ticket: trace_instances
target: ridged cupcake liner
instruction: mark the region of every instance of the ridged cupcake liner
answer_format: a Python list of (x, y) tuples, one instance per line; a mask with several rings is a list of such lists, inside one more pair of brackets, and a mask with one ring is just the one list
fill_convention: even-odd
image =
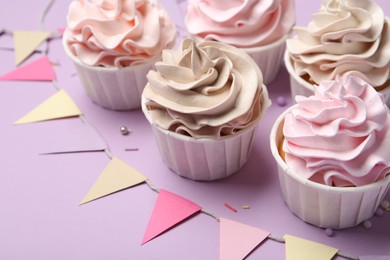
[(358, 187), (333, 187), (316, 183), (306, 179), (295, 173), (290, 169), (280, 155), (278, 149), (283, 141), (283, 124), (285, 115), (292, 109), (290, 108), (280, 115), (273, 125), (270, 136), (270, 141), (271, 151), (277, 163), (280, 186), (285, 203), (294, 214), (304, 221), (319, 227), (326, 228), (341, 229), (355, 226), (372, 217), (388, 191), (390, 186), (390, 175), (383, 179), (377, 182)]
[(154, 67), (155, 60), (147, 64), (120, 68), (91, 66), (84, 64), (71, 53), (64, 37), (63, 40), (63, 46), (67, 54), (72, 60), (75, 66), (81, 82), (89, 98), (95, 103), (105, 108), (113, 110), (127, 110), (136, 109), (141, 107), (141, 98), (142, 92), (147, 82), (146, 74)]
[(165, 130), (153, 125), (153, 132), (161, 155), (166, 165), (174, 172), (183, 177), (194, 180), (203, 181), (211, 181), (227, 177), (238, 171), (244, 166), (247, 161), (251, 151), (253, 138), (255, 130), (255, 126), (228, 137), (221, 140), (196, 139)]
[(267, 89), (263, 86), (262, 114), (259, 117), (253, 124), (242, 130), (232, 135), (225, 136), (217, 140), (211, 139), (197, 139), (160, 128), (153, 121), (146, 106), (146, 99), (143, 97), (142, 105), (142, 109), (145, 116), (152, 126), (154, 136), (162, 158), (165, 163), (172, 171), (181, 176), (192, 180), (205, 181), (211, 181), (227, 177), (239, 171), (246, 163), (250, 155), (255, 131), (259, 122), (270, 105)]
[[(309, 83), (300, 77), (295, 71), (291, 62), (290, 54), (287, 49), (284, 54), (284, 62), (287, 70), (290, 76), (290, 87), (292, 99), (295, 101), (295, 95), (309, 96), (313, 95), (315, 86)], [(384, 89), (379, 91), (378, 92), (382, 94), (384, 98), (385, 103), (389, 106), (390, 106), (390, 86), (389, 86)]]
[(287, 35), (270, 44), (261, 47), (249, 48), (241, 48), (249, 54), (259, 67), (262, 72), (263, 76), (263, 80), (266, 85), (272, 82), (276, 77), (280, 69), (282, 63), (283, 57), (286, 47), (286, 39), (290, 36)]

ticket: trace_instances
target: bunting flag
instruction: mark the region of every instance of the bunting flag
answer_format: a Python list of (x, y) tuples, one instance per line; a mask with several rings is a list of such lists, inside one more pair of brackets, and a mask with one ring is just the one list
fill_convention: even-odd
[(18, 65), (22, 62), (34, 52), (38, 46), (48, 38), (51, 34), (51, 32), (45, 31), (13, 31), (14, 42), (15, 64)]
[(56, 119), (69, 117), (78, 116), (82, 114), (79, 108), (71, 98), (64, 90), (60, 90), (55, 94), (39, 105), (27, 114), (20, 119), (13, 123), (16, 124), (23, 124), (41, 121)]
[(141, 244), (145, 244), (147, 242), (151, 240), (172, 227), (182, 221), (192, 216), (201, 211), (201, 207), (198, 205), (182, 197), (172, 193), (165, 190), (160, 190), (158, 197), (156, 202)]
[(0, 80), (27, 81), (51, 81), (55, 80), (55, 74), (52, 66), (47, 56), (46, 55), (32, 62), (19, 67), (12, 71), (0, 77)]
[(327, 246), (322, 244), (307, 240), (297, 237), (289, 235), (285, 235), (286, 249), (286, 260), (310, 260), (314, 259), (319, 260), (329, 260), (333, 258), (337, 253), (338, 249)]
[(138, 171), (126, 163), (119, 159), (115, 157), (113, 157), (96, 181), (89, 191), (87, 195), (83, 198), (79, 205), (81, 205), (91, 201), (111, 194), (116, 192), (139, 184), (147, 180), (147, 178)]
[(229, 260), (244, 259), (251, 252), (265, 239), (269, 236), (270, 232), (265, 231), (261, 229), (240, 223), (228, 219), (220, 218), (220, 260)]

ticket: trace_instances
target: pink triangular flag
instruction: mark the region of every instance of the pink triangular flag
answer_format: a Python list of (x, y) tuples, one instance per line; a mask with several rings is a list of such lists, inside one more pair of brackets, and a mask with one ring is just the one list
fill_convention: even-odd
[(188, 218), (196, 213), (200, 212), (201, 208), (200, 206), (182, 197), (172, 193), (165, 190), (160, 190), (151, 216), (141, 244), (144, 244), (180, 222)]
[(47, 56), (46, 55), (32, 62), (19, 67), (12, 71), (2, 76), (0, 76), (0, 80), (28, 81), (50, 81), (55, 80), (55, 76), (53, 68)]
[(329, 260), (333, 258), (337, 253), (338, 249), (322, 244), (290, 235), (285, 235), (286, 251), (286, 260), (310, 260), (314, 259), (319, 260)]
[(230, 260), (243, 259), (255, 248), (265, 239), (269, 236), (270, 232), (265, 231), (261, 229), (227, 219), (221, 218), (220, 221), (220, 259), (223, 260), (232, 259)]
[(38, 46), (49, 37), (52, 33), (48, 31), (13, 31), (15, 56), (15, 61), (16, 65), (20, 64), (22, 62), (33, 53)]

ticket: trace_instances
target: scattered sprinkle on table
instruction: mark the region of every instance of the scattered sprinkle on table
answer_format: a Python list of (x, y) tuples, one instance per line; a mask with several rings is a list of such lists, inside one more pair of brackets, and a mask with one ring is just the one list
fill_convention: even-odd
[(232, 211), (235, 212), (237, 212), (237, 209), (236, 209), (232, 206), (225, 202), (224, 205), (226, 207)]

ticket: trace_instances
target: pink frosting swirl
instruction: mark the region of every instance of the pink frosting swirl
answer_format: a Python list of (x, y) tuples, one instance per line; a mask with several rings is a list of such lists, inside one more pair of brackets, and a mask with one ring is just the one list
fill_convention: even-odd
[(295, 16), (294, 1), (288, 0), (248, 0), (244, 1), (238, 0), (231, 1), (211, 0), (189, 0), (188, 7), (185, 18), (185, 23), (188, 30), (191, 34), (208, 40), (214, 40), (226, 43), (238, 47), (242, 47), (246, 48), (263, 46), (276, 41), (286, 35), (289, 34), (295, 22)]
[(131, 66), (139, 64), (148, 63), (161, 57), (162, 50), (165, 48), (170, 48), (174, 45), (176, 37), (176, 29), (174, 24), (161, 4), (156, 0), (74, 0), (70, 5), (67, 20), (67, 29), (64, 35), (72, 53), (84, 63), (91, 66), (120, 67)]
[(285, 139), (283, 145), (283, 149), (285, 153), (285, 161), (292, 170), (306, 178), (316, 182), (332, 186), (360, 186), (380, 180), (390, 173), (390, 154), (388, 150), (390, 146), (390, 115), (389, 108), (384, 104), (382, 95), (377, 93), (374, 88), (360, 78), (353, 76), (337, 77), (335, 81), (325, 81), (317, 87), (314, 95), (310, 97), (296, 96), (297, 105), (285, 117), (283, 132)]

